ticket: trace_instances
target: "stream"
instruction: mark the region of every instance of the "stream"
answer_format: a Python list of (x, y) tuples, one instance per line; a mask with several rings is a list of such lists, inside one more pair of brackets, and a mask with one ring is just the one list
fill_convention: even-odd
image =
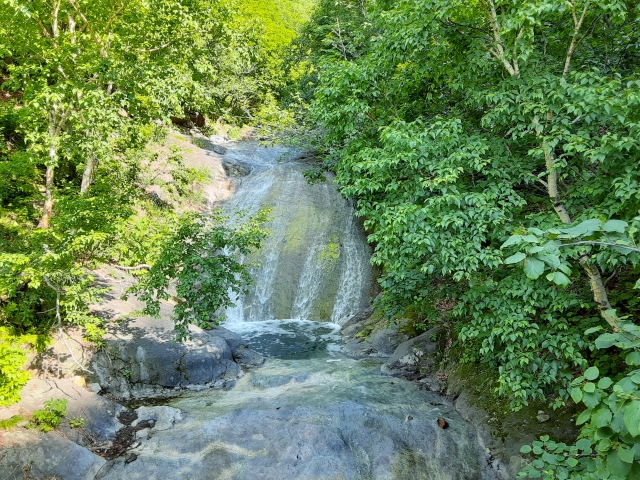
[[(138, 456), (134, 463), (116, 462), (101, 478), (118, 479), (159, 478), (263, 480), (276, 479), (385, 479), (466, 480), (499, 478), (474, 428), (463, 420), (447, 400), (436, 394), (420, 390), (411, 381), (380, 375), (381, 359), (352, 359), (341, 353), (340, 325), (369, 304), (373, 281), (369, 263), (370, 251), (349, 201), (343, 199), (331, 182), (309, 186), (301, 173), (309, 166), (292, 159), (279, 160), (287, 150), (246, 142), (229, 146), (225, 158), (251, 173), (236, 177), (236, 193), (223, 207), (228, 212), (242, 211), (253, 213), (266, 206), (271, 207), (270, 234), (261, 251), (245, 259), (257, 284), (248, 295), (236, 299), (236, 306), (227, 311), (224, 327), (241, 335), (248, 346), (267, 357), (264, 367), (248, 371), (231, 389), (190, 392), (166, 402), (176, 417), (172, 428), (160, 429), (133, 451)], [(448, 428), (441, 428), (438, 419), (445, 420)]]

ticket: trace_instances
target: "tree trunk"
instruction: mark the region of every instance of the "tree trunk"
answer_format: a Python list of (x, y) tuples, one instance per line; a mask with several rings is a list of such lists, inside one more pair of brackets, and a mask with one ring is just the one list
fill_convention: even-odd
[[(53, 194), (54, 174), (55, 164), (47, 165), (45, 180), (45, 201), (42, 216), (38, 225), (38, 228), (46, 229), (49, 228), (53, 209)], [(53, 151), (55, 157), (55, 150), (52, 146)]]
[(81, 185), (80, 193), (83, 194), (87, 193), (89, 190), (94, 178), (95, 172), (99, 162), (97, 158), (91, 155), (87, 160), (87, 164), (84, 170)]

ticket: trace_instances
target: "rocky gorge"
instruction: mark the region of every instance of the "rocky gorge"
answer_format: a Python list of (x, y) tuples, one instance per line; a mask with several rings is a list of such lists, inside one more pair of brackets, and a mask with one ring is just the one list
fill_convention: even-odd
[[(359, 335), (372, 321), (373, 278), (365, 236), (354, 217), (352, 207), (330, 182), (309, 186), (302, 174), (307, 166), (284, 148), (265, 148), (253, 142), (223, 144), (200, 138), (195, 156), (210, 169), (214, 188), (208, 192), (210, 200), (220, 202), (227, 211), (255, 211), (267, 205), (272, 209), (268, 238), (262, 250), (249, 259), (256, 287), (226, 312), (226, 323), (212, 330), (191, 329), (192, 338), (182, 343), (173, 342), (172, 303), (164, 302), (159, 320), (138, 315), (141, 305), (135, 298), (121, 299), (133, 277), (106, 267), (99, 272), (99, 281), (108, 291), (95, 311), (110, 319), (105, 348), (88, 353), (75, 341), (69, 365), (76, 377), (33, 379), (24, 391), (22, 402), (0, 413), (3, 418), (37, 409), (49, 398), (67, 398), (68, 417), (84, 418), (83, 428), (64, 427), (46, 434), (20, 428), (3, 431), (0, 447), (0, 478), (121, 479), (180, 478), (201, 479), (376, 479), (481, 480), (513, 478), (522, 461), (512, 438), (498, 439), (471, 395), (451, 391), (436, 368), (444, 337), (439, 327), (412, 338), (394, 328), (377, 329), (367, 338)], [(81, 371), (73, 366), (80, 359)]]

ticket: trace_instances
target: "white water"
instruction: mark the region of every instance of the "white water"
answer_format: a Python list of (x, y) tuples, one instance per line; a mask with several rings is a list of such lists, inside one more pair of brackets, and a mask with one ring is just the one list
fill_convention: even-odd
[(236, 178), (236, 190), (232, 198), (223, 206), (228, 213), (243, 212), (253, 214), (266, 207), (271, 209), (270, 220), (266, 226), (270, 233), (260, 251), (246, 259), (247, 263), (258, 263), (250, 269), (255, 285), (247, 296), (236, 299), (236, 306), (226, 311), (227, 327), (244, 322), (289, 319), (322, 321), (342, 324), (366, 305), (371, 285), (370, 252), (364, 235), (355, 219), (353, 205), (341, 196), (332, 181), (310, 186), (302, 174), (309, 165), (284, 158), (288, 151), (283, 148), (266, 148), (253, 143), (229, 144), (226, 157), (249, 166), (253, 169), (249, 175)]

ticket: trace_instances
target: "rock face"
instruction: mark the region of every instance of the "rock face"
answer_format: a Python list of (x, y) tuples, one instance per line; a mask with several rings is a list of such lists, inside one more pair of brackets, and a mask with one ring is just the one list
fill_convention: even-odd
[(25, 467), (30, 468), (29, 478), (39, 478), (46, 476), (74, 480), (92, 479), (107, 461), (85, 448), (91, 443), (101, 443), (113, 438), (118, 430), (123, 426), (117, 419), (118, 414), (126, 408), (106, 398), (101, 397), (79, 385), (70, 379), (49, 379), (31, 379), (23, 390), (21, 402), (0, 410), (0, 419), (5, 419), (15, 415), (29, 417), (32, 412), (42, 408), (45, 401), (52, 399), (67, 399), (67, 419), (80, 418), (84, 419), (84, 426), (80, 429), (71, 429), (67, 421), (63, 421), (58, 431), (45, 434), (38, 431), (15, 428), (8, 432), (0, 431), (0, 479), (25, 479)]
[(409, 375), (417, 373), (431, 373), (436, 365), (436, 354), (441, 346), (440, 341), (443, 330), (441, 327), (436, 327), (416, 337), (401, 343), (395, 350), (387, 362), (380, 368), (383, 374), (396, 376)]
[(408, 340), (408, 336), (394, 330), (388, 329), (384, 329), (376, 332), (369, 338), (365, 340), (360, 338), (354, 338), (348, 341), (343, 348), (343, 352), (347, 355), (358, 358), (370, 356), (379, 357), (387, 357), (391, 356), (400, 344)]
[[(0, 472), (1, 478), (15, 480), (27, 478), (59, 478), (67, 480), (93, 480), (107, 461), (57, 433), (44, 434), (36, 431), (19, 429), (12, 431), (10, 435), (10, 444), (0, 450)], [(27, 470), (29, 475), (24, 474)]]
[(173, 332), (164, 330), (142, 330), (133, 326), (126, 327), (121, 325), (119, 333), (108, 340), (108, 347), (94, 355), (93, 367), (102, 389), (106, 392), (125, 399), (154, 397), (171, 395), (172, 390), (187, 388), (192, 389), (199, 389), (211, 387), (221, 388), (230, 384), (242, 375), (242, 370), (234, 358), (234, 354), (246, 366), (261, 365), (264, 360), (260, 355), (243, 347), (241, 337), (223, 328), (206, 331), (193, 327), (191, 340), (173, 344), (174, 337)]
[[(172, 408), (180, 410), (180, 418), (168, 428), (159, 431), (157, 423), (141, 440), (141, 445), (133, 450), (135, 460), (127, 463), (126, 456), (110, 461), (98, 474), (98, 479), (148, 479), (171, 478), (252, 480), (312, 479), (431, 480), (495, 480), (495, 471), (487, 466), (487, 454), (477, 443), (474, 431), (438, 396), (419, 390), (416, 385), (401, 379), (392, 382), (376, 373), (369, 360), (361, 362), (349, 358), (330, 364), (322, 358), (295, 362), (270, 359), (268, 369), (254, 370), (238, 382), (235, 388), (222, 394), (211, 392), (207, 398), (201, 393), (172, 402)], [(450, 425), (445, 431), (437, 424), (440, 417)]]

